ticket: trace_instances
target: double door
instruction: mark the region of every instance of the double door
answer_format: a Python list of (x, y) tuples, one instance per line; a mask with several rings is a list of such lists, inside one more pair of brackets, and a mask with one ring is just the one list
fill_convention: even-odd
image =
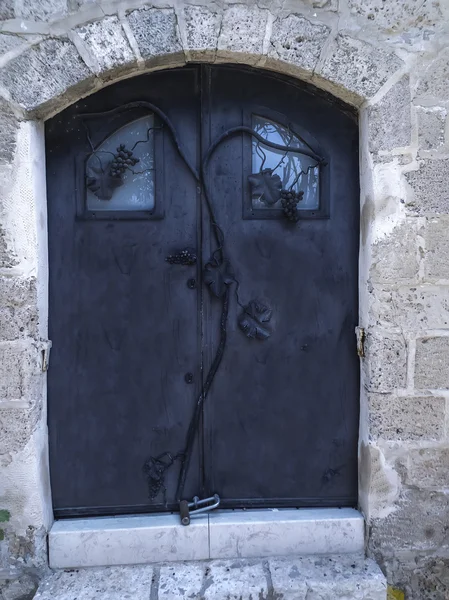
[(357, 323), (358, 193), (357, 128), (354, 116), (322, 95), (289, 80), (261, 72), (233, 67), (190, 66), (182, 69), (163, 71), (120, 82), (80, 102), (46, 123), (50, 277), (50, 336), (53, 346), (48, 386), (51, 482), (56, 516), (136, 513), (176, 509), (179, 499), (219, 494), (224, 507), (328, 506), (355, 505), (357, 492), (358, 368), (354, 330)]

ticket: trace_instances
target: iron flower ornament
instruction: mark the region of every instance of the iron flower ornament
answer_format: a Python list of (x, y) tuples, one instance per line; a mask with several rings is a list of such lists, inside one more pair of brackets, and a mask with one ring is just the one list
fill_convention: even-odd
[(256, 300), (252, 300), (243, 308), (243, 312), (239, 315), (238, 323), (240, 328), (249, 339), (255, 339), (263, 341), (267, 339), (271, 336), (271, 330), (267, 324), (271, 319), (272, 313), (272, 309)]

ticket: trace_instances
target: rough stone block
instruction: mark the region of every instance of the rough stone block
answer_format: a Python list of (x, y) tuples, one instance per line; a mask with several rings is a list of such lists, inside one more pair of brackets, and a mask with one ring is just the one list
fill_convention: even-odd
[(10, 164), (13, 160), (16, 147), (18, 127), (18, 121), (9, 107), (6, 102), (0, 99), (0, 130), (2, 133), (2, 143), (0, 147), (0, 164)]
[(331, 30), (325, 25), (316, 25), (301, 16), (295, 15), (290, 15), (284, 19), (277, 19), (273, 24), (270, 49), (268, 55), (273, 58), (277, 58), (296, 65), (307, 71), (313, 71), (317, 63), (324, 44)]
[(9, 51), (25, 45), (26, 41), (21, 37), (17, 35), (7, 34), (0, 34), (0, 55), (4, 54)]
[(38, 337), (37, 299), (36, 288), (36, 283), (35, 279), (31, 279), (4, 277), (0, 277), (0, 340), (13, 340), (26, 337)]
[(411, 103), (409, 77), (405, 76), (389, 90), (385, 96), (375, 105), (369, 108), (368, 112), (369, 140), (369, 147), (371, 151), (376, 152), (380, 150), (391, 150), (398, 147), (402, 147), (410, 145), (411, 141)]
[(203, 586), (206, 568), (205, 564), (192, 563), (188, 564), (184, 563), (180, 563), (175, 566), (162, 566), (160, 570), (159, 583), (159, 600), (178, 600), (182, 597), (191, 598), (195, 598), (199, 596)]
[(322, 67), (317, 69), (318, 74), (362, 98), (369, 98), (373, 96), (392, 74), (402, 66), (402, 61), (394, 54), (385, 51), (364, 42), (343, 35), (339, 35), (329, 55), (324, 61)]
[(413, 199), (407, 202), (407, 208), (412, 212), (416, 214), (433, 214), (437, 213), (449, 214), (449, 187), (447, 184), (449, 177), (449, 159), (432, 159), (421, 161), (419, 170), (406, 173), (405, 176), (413, 191)]
[(425, 108), (421, 107), (417, 107), (419, 142), (420, 149), (427, 150), (437, 149), (444, 145), (445, 139), (445, 127), (447, 115), (447, 111), (445, 108), (433, 107)]
[(136, 59), (130, 47), (121, 23), (117, 17), (112, 16), (81, 26), (75, 30), (89, 50), (95, 58), (98, 64), (100, 72), (127, 65)]
[(421, 99), (440, 100), (447, 101), (449, 97), (449, 48), (444, 48), (435, 60), (434, 60), (425, 68), (420, 69), (421, 76), (417, 86), (416, 97)]
[(406, 31), (412, 28), (418, 28), (423, 29), (431, 26), (438, 22), (442, 17), (441, 9), (438, 2), (431, 0), (401, 0), (399, 3), (398, 0), (349, 0), (348, 4), (351, 14), (361, 17), (361, 21), (372, 24), (376, 27), (386, 30), (387, 33)]
[(267, 9), (259, 9), (256, 5), (248, 6), (241, 4), (232, 5), (224, 12), (218, 44), (218, 49), (222, 58), (230, 57), (235, 53), (243, 53), (249, 55), (255, 55), (258, 59), (264, 50), (264, 43), (266, 32), (267, 21), (269, 13)]
[(424, 268), (425, 278), (433, 280), (444, 279), (449, 279), (449, 216), (442, 216), (427, 220), (424, 237), (426, 250), (424, 258)]
[(415, 397), (409, 397), (378, 394), (369, 394), (369, 416), (370, 438), (374, 440), (382, 439), (388, 441), (439, 441), (445, 437), (444, 425), (446, 413), (446, 398), (433, 396)]
[(40, 586), (34, 600), (101, 600), (148, 600), (153, 597), (157, 599), (157, 596), (150, 596), (153, 568), (149, 566), (129, 566), (125, 567), (99, 568), (63, 571), (55, 570)]
[(370, 272), (370, 280), (374, 283), (395, 283), (403, 281), (412, 281), (417, 280), (419, 271), (418, 247), (417, 238), (417, 224), (413, 219), (409, 219), (396, 226), (390, 234), (373, 244), (372, 249), (372, 262)]
[(162, 9), (145, 7), (129, 13), (128, 18), (128, 22), (135, 37), (141, 54), (144, 59), (149, 59), (153, 57), (180, 52), (182, 51), (178, 35), (177, 22), (175, 13), (173, 9)]
[(416, 340), (415, 375), (415, 387), (418, 389), (449, 389), (449, 337), (427, 337)]
[(365, 346), (365, 358), (363, 362), (363, 369), (366, 388), (371, 391), (384, 392), (390, 391), (399, 388), (404, 388), (406, 384), (406, 346), (403, 338), (393, 334), (368, 331)]
[(0, 226), (0, 268), (8, 268), (18, 265), (19, 261), (17, 257), (13, 251), (11, 247), (10, 241), (7, 236), (4, 230)]
[(317, 9), (322, 9), (328, 11), (333, 11), (333, 12), (338, 10), (338, 0), (305, 0), (306, 4), (308, 4), (312, 6), (312, 8)]
[(0, 4), (0, 20), (2, 20), (13, 19), (15, 15), (15, 0), (3, 0)]
[(388, 515), (392, 506), (399, 495), (400, 485), (400, 480), (398, 474), (387, 462), (383, 453), (380, 448), (371, 443), (369, 444), (362, 443), (359, 456), (359, 501), (365, 517), (369, 520), (373, 518), (381, 518)]
[[(403, 591), (405, 600), (447, 600), (449, 587), (449, 558), (446, 550), (443, 546), (440, 551), (429, 553), (407, 552), (395, 557), (390, 557), (384, 564), (388, 581), (392, 583), (392, 587)], [(395, 596), (401, 600), (401, 596)]]
[(429, 488), (445, 490), (449, 488), (449, 447), (435, 447), (414, 449), (409, 451), (404, 461), (406, 469), (406, 484), (422, 488)]
[(0, 457), (7, 454), (11, 455), (22, 450), (27, 443), (38, 422), (41, 412), (39, 407), (35, 407), (27, 409), (19, 408), (2, 408), (0, 403)]
[(394, 327), (404, 331), (419, 331), (433, 329), (449, 329), (449, 286), (421, 285), (412, 287), (406, 286), (395, 289), (380, 288), (376, 286), (370, 290), (369, 305), (370, 322), (375, 323), (383, 327)]
[(37, 348), (28, 342), (0, 342), (0, 407), (10, 406), (17, 402), (33, 403), (35, 399), (34, 395), (36, 379), (40, 372), (39, 365), (39, 354)]
[(203, 51), (210, 50), (214, 56), (216, 51), (221, 20), (221, 16), (216, 12), (211, 10), (205, 6), (186, 6), (184, 9), (184, 15), (186, 31), (186, 38), (187, 50), (192, 51)]
[(268, 597), (267, 579), (261, 563), (248, 561), (246, 565), (240, 561), (230, 561), (211, 562), (208, 577), (210, 585), (204, 586), (206, 588), (201, 597), (205, 600), (217, 600), (217, 598), (235, 598), (241, 600), (253, 600), (256, 598), (264, 598)]
[(0, 82), (9, 92), (14, 101), (27, 110), (31, 110), (63, 93), (69, 88), (86, 79), (92, 74), (82, 60), (73, 44), (66, 40), (48, 39), (31, 48), (10, 62), (0, 71)]
[(26, 19), (41, 21), (53, 20), (57, 18), (60, 18), (68, 12), (67, 0), (41, 0), (37, 1), (23, 0), (16, 0), (16, 16)]
[(386, 595), (386, 584), (384, 576), (375, 562), (356, 555), (340, 556), (339, 555), (316, 557), (299, 557), (284, 559), (270, 559), (268, 563), (274, 592), (271, 597), (286, 600), (384, 600)]
[(381, 551), (384, 556), (390, 556), (398, 553), (403, 550), (424, 551), (433, 551), (447, 543), (447, 525), (449, 517), (449, 494), (415, 489), (403, 489), (402, 495), (391, 514), (387, 518), (372, 520), (371, 525), (371, 535), (370, 546), (373, 551)]

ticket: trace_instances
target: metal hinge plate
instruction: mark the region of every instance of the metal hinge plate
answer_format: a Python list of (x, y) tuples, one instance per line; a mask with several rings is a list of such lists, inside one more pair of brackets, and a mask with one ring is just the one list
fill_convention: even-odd
[(359, 326), (358, 325), (355, 329), (357, 344), (357, 353), (360, 358), (366, 357), (365, 356), (365, 347), (366, 333), (364, 328)]

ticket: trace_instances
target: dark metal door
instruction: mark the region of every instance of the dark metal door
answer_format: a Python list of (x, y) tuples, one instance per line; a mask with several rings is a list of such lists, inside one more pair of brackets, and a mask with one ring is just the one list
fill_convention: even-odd
[(219, 493), (224, 506), (352, 505), (357, 499), (356, 473), (358, 406), (358, 370), (354, 331), (357, 315), (358, 195), (356, 118), (328, 99), (282, 78), (246, 69), (196, 66), (158, 73), (115, 84), (65, 111), (47, 123), (47, 150), (50, 281), (50, 335), (53, 345), (48, 391), (51, 479), (56, 515), (129, 513), (173, 509), (180, 498)]

